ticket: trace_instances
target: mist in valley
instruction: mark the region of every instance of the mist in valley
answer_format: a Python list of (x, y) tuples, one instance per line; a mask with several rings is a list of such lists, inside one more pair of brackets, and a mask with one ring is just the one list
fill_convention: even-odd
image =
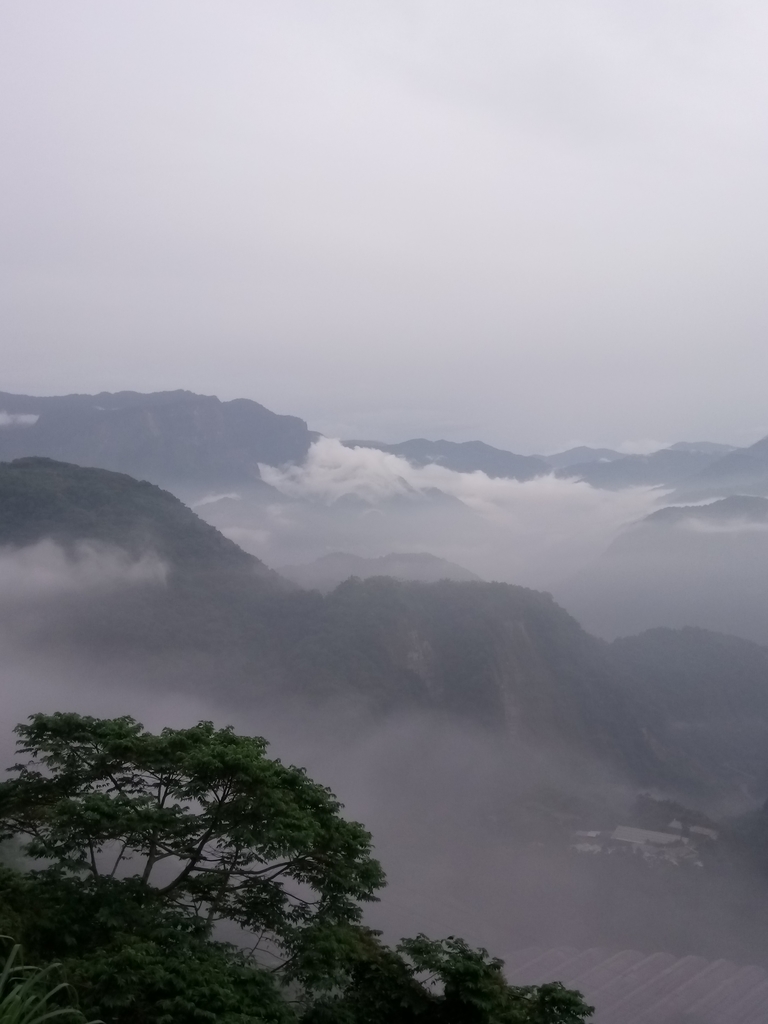
[(115, 647), (114, 635), (102, 643), (90, 633), (86, 644), (73, 641), (73, 625), (114, 601), (114, 614), (125, 614), (125, 595), (160, 593), (168, 589), (168, 567), (156, 553), (130, 556), (122, 549), (86, 542), (68, 550), (46, 540), (28, 548), (5, 549), (0, 560), (0, 592), (4, 728), (0, 755), (7, 766), (15, 762), (10, 726), (37, 711), (69, 710), (100, 717), (130, 714), (152, 729), (187, 727), (203, 719), (269, 738), (272, 755), (306, 768), (310, 776), (330, 786), (346, 806), (345, 814), (369, 827), (389, 881), (378, 902), (367, 909), (365, 920), (391, 940), (420, 932), (436, 936), (458, 934), (501, 955), (532, 946), (656, 950), (766, 964), (768, 881), (736, 845), (711, 853), (704, 867), (647, 864), (637, 856), (600, 856), (575, 852), (576, 833), (638, 823), (637, 798), (641, 792), (681, 801), (706, 822), (712, 814), (720, 828), (759, 808), (761, 800), (731, 784), (706, 797), (672, 787), (649, 789), (587, 749), (571, 746), (565, 737), (534, 738), (522, 730), (497, 730), (447, 712), (396, 709), (383, 713), (344, 697), (286, 698), (263, 684), (256, 669), (249, 684), (232, 685), (231, 667), (168, 648), (144, 652)]
[(458, 564), (487, 580), (498, 580), (548, 590), (596, 559), (621, 529), (652, 511), (660, 500), (656, 488), (643, 487), (604, 492), (582, 482), (549, 475), (526, 481), (490, 477), (481, 471), (462, 473), (434, 464), (418, 467), (402, 457), (364, 447), (350, 449), (334, 439), (323, 438), (313, 444), (301, 466), (261, 467), (261, 476), (275, 491), (201, 497), (190, 502), (198, 514), (272, 567), (310, 561), (339, 550), (372, 559), (394, 552), (427, 552)]

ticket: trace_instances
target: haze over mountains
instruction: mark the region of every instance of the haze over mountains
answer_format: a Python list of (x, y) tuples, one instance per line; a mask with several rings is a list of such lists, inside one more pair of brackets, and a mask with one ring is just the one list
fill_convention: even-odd
[[(308, 640), (291, 649), (291, 629), (308, 630), (324, 648), (323, 630), (336, 637), (327, 656), (337, 667), (322, 683), (324, 654), (312, 667), (317, 694), (359, 674), (357, 693), (413, 702), (453, 707), (447, 665), (436, 635), (419, 639), (431, 614), (417, 609), (434, 591), (387, 589), (375, 576), (415, 582), (480, 581), (471, 567), (406, 544), (422, 531), (441, 550), (449, 534), (491, 533), (494, 549), (509, 522), (495, 522), (471, 492), (451, 491), (445, 481), (486, 479), (496, 487), (514, 487), (509, 509), (542, 480), (574, 492), (622, 491), (662, 480), (716, 478), (716, 466), (758, 465), (763, 442), (739, 452), (714, 442), (683, 442), (646, 456), (583, 447), (546, 458), (519, 456), (480, 443), (415, 440), (396, 445), (348, 440), (335, 450), (295, 416), (279, 416), (250, 400), (227, 402), (183, 392), (43, 398), (1, 394), (0, 454), (23, 457), (3, 467), (0, 543), (25, 548), (51, 540), (83, 561), (94, 555), (82, 544), (116, 547), (136, 560), (150, 552), (164, 567), (164, 599), (127, 597), (126, 616), (93, 609), (78, 621), (74, 603), (68, 628), (74, 637), (96, 619), (106, 647), (128, 651), (143, 630), (161, 645), (206, 651), (205, 658), (243, 664), (260, 664), (264, 685), (303, 689), (310, 670), (301, 653)], [(768, 498), (733, 496), (702, 505), (659, 509), (615, 529), (606, 546), (556, 589), (588, 627), (609, 637), (661, 626), (702, 626), (768, 642), (768, 553), (765, 549)], [(553, 623), (554, 632), (535, 655), (504, 634), (485, 644), (471, 704), (474, 717), (504, 722), (509, 681), (518, 672), (552, 673), (536, 665), (553, 657), (552, 637), (569, 630)], [(402, 621), (391, 638), (370, 634), (367, 669), (356, 668), (333, 626), (336, 617), (366, 620), (369, 601), (378, 621), (388, 601)], [(303, 536), (310, 536), (315, 547), (334, 536), (359, 552), (342, 549), (284, 565), (282, 578), (233, 541), (257, 551), (265, 522), (272, 533), (261, 546), (277, 558), (282, 550), (301, 554)], [(176, 488), (181, 495), (203, 495), (194, 506), (211, 524), (224, 527), (229, 540), (153, 484), (50, 461), (51, 451), (73, 463), (123, 469)], [(448, 616), (451, 601), (471, 619), (485, 590), (449, 590), (437, 618)], [(271, 631), (246, 638), (242, 625), (246, 607), (258, 618), (272, 602), (285, 613), (270, 613)], [(311, 464), (318, 451), (350, 453), (314, 492), (310, 486), (325, 464)], [(212, 606), (189, 601), (188, 577), (203, 580), (217, 596)], [(690, 749), (686, 768), (675, 767), (691, 786), (701, 767)], [(320, 605), (291, 591), (296, 585), (332, 594)], [(371, 475), (370, 457), (381, 459), (376, 487), (354, 490)], [(628, 675), (613, 653), (600, 671)], [(376, 544), (395, 535), (395, 551), (375, 553)], [(594, 647), (589, 675), (607, 658)], [(408, 617), (425, 615), (420, 628), (409, 633)], [(444, 476), (403, 478), (403, 469)], [(505, 578), (505, 565), (497, 554), (500, 573), (486, 572), (485, 578)], [(687, 642), (706, 644), (708, 634), (694, 633)], [(354, 583), (335, 591), (350, 576), (371, 584)], [(207, 492), (218, 486), (238, 489), (221, 494)], [(238, 607), (230, 621), (220, 610)], [(507, 601), (500, 589), (492, 602)], [(752, 761), (747, 775), (760, 776)]]
[[(497, 728), (514, 729), (524, 722), (527, 733), (574, 741), (574, 750), (586, 743), (653, 779), (668, 771), (640, 735), (634, 713), (610, 697), (610, 670), (599, 647), (548, 596), (502, 584), (443, 582), (430, 587), (380, 578), (349, 582), (325, 598), (293, 589), (163, 490), (120, 474), (28, 457), (0, 465), (0, 543), (14, 550), (52, 541), (71, 552), (75, 562), (90, 558), (89, 544), (108, 545), (135, 559), (152, 554), (167, 568), (164, 576), (137, 582), (126, 591), (87, 587), (60, 612), (70, 646), (96, 644), (113, 657), (133, 652), (196, 651), (207, 661), (228, 665), (228, 687), (249, 685), (255, 693), (303, 693), (320, 699), (344, 693), (382, 709), (436, 707)], [(29, 641), (39, 650), (50, 644), (54, 650), (63, 625), (52, 629), (53, 641), (41, 621), (28, 625)], [(215, 680), (198, 668), (188, 685), (208, 689)], [(242, 656), (243, 676), (234, 670)], [(627, 733), (619, 744), (614, 732)]]
[[(322, 438), (296, 416), (278, 415), (250, 400), (225, 401), (178, 390), (145, 395), (130, 392), (45, 398), (0, 394), (0, 460), (33, 455), (129, 473), (170, 489), (226, 535), (273, 568), (287, 565), (291, 577), (327, 589), (346, 575), (368, 576), (375, 566), (345, 564), (338, 558), (379, 559), (419, 556), (406, 571), (402, 561), (395, 576), (433, 580), (437, 557), (472, 576), (549, 589), (593, 631), (608, 638), (657, 626), (700, 626), (768, 643), (766, 614), (768, 553), (757, 503), (736, 505), (742, 498), (768, 495), (768, 439), (741, 450), (712, 441), (680, 442), (646, 456), (582, 447), (547, 456), (518, 455), (474, 440), (462, 443), (416, 439), (395, 444)], [(663, 514), (659, 506), (699, 502), (686, 513)]]
[(565, 582), (559, 592), (562, 599), (588, 628), (609, 638), (653, 627), (694, 625), (742, 636), (763, 643), (768, 643), (768, 498), (739, 494), (700, 505), (665, 507), (622, 530), (600, 556)]
[[(143, 394), (129, 392), (40, 397), (0, 393), (0, 457), (6, 460), (26, 455), (37, 455), (122, 471), (160, 483), (188, 486), (244, 485), (259, 479), (258, 463), (274, 466), (301, 462), (317, 437), (298, 416), (278, 415), (247, 398), (228, 401), (184, 391)], [(461, 473), (482, 472), (489, 476), (526, 481), (553, 471), (567, 478), (583, 479), (597, 487), (620, 488), (634, 485), (683, 486), (687, 492), (719, 497), (745, 487), (747, 493), (768, 493), (768, 438), (742, 450), (714, 442), (680, 442), (650, 455), (627, 455), (610, 449), (581, 447), (547, 456), (514, 454), (477, 441), (458, 442), (415, 439), (395, 444), (355, 440), (343, 441), (345, 446), (373, 449), (403, 457), (414, 466), (439, 465)]]
[[(469, 581), (408, 582), (382, 576), (345, 582), (324, 596), (286, 582), (228, 540), (167, 492), (121, 474), (31, 457), (0, 465), (0, 568), (4, 673), (26, 681), (16, 701), (38, 702), (46, 678), (66, 703), (123, 708), (125, 700), (196, 708), (271, 733), (280, 750), (318, 770), (375, 826), (394, 895), (371, 918), (386, 928), (441, 928), (439, 908), (451, 900), (451, 916), (476, 942), (509, 941), (508, 907), (514, 907), (515, 934), (521, 943), (564, 941), (632, 947), (655, 943), (682, 955), (687, 950), (760, 960), (763, 894), (750, 883), (751, 913), (735, 915), (747, 882), (743, 873), (709, 866), (700, 881), (686, 873), (682, 892), (675, 877), (648, 871), (639, 861), (619, 861), (607, 875), (603, 861), (584, 862), (571, 852), (573, 830), (649, 824), (655, 815), (681, 814), (706, 826), (708, 813), (750, 809), (763, 800), (768, 779), (768, 659), (762, 647), (700, 631), (654, 631), (610, 646), (591, 636), (547, 594), (506, 584)], [(636, 805), (637, 793), (648, 789), (679, 801), (671, 807)], [(730, 866), (736, 846), (721, 853)]]
[[(461, 930), (473, 941), (508, 948), (512, 911), (517, 943), (656, 949), (762, 963), (768, 940), (768, 887), (759, 864), (760, 807), (768, 794), (768, 650), (748, 638), (761, 639), (768, 498), (736, 495), (694, 506), (661, 507), (670, 490), (637, 482), (686, 464), (694, 477), (732, 454), (713, 444), (682, 443), (650, 457), (581, 449), (553, 457), (553, 464), (482, 445), (416, 441), (393, 445), (320, 439), (297, 417), (275, 415), (257, 404), (175, 393), (39, 399), (5, 396), (0, 469), (0, 629), (5, 677), (17, 681), (12, 713), (19, 717), (44, 701), (122, 713), (127, 707), (225, 721), (272, 736), (282, 757), (297, 759), (334, 786), (354, 813), (373, 826), (391, 883), (392, 900), (371, 911), (371, 921), (388, 931)], [(703, 868), (650, 872), (642, 856), (611, 861), (574, 854), (574, 835), (624, 825), (665, 831), (673, 817), (723, 835), (720, 847), (694, 847)], [(560, 581), (554, 597), (541, 591), (547, 580)], [(722, 592), (711, 583), (733, 573)], [(131, 465), (140, 479), (114, 470)]]

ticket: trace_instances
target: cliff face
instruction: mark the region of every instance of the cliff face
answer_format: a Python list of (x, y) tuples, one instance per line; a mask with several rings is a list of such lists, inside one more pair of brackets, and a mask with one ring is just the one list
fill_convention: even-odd
[(128, 392), (62, 396), (44, 398), (0, 393), (0, 411), (7, 413), (12, 421), (0, 431), (0, 459), (9, 460), (27, 456), (42, 456), (82, 465), (118, 471), (170, 487), (185, 489), (223, 488), (259, 481), (259, 462), (274, 465), (303, 460), (314, 436), (300, 418), (276, 414), (257, 403), (246, 399), (223, 402), (213, 396), (198, 395), (185, 391), (142, 393)]

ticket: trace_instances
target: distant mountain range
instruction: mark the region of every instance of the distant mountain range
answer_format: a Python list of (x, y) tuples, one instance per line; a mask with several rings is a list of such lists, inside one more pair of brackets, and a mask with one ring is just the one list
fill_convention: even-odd
[(757, 495), (768, 495), (768, 436), (746, 448), (733, 450), (704, 467), (695, 475), (680, 482), (677, 490), (672, 497), (676, 500), (699, 501), (714, 497), (723, 497), (736, 494)]
[(722, 457), (718, 452), (680, 446), (675, 446), (645, 455), (625, 455), (621, 458), (592, 460), (581, 464), (572, 464), (555, 471), (557, 476), (585, 481), (594, 487), (613, 490), (633, 486), (652, 486), (675, 487), (694, 477)]
[(420, 467), (430, 464), (437, 464), (458, 472), (482, 471), (491, 477), (500, 477), (524, 480), (547, 474), (552, 469), (545, 460), (536, 456), (524, 456), (492, 447), (480, 441), (459, 442), (431, 441), (421, 438), (394, 444), (385, 444), (377, 441), (347, 440), (342, 443), (349, 448), (357, 447), (370, 448), (390, 453), (406, 459), (412, 464)]
[(606, 448), (594, 448), (586, 446), (578, 446), (562, 452), (544, 456), (535, 456), (552, 469), (559, 470), (574, 466), (587, 465), (594, 462), (610, 462), (624, 458), (627, 454)]
[(557, 596), (590, 630), (609, 638), (654, 627), (695, 625), (768, 644), (768, 498), (750, 495), (734, 495), (704, 504), (664, 507), (623, 530), (597, 560), (557, 589)]
[(43, 456), (77, 464), (123, 472), (171, 488), (222, 489), (246, 483), (260, 484), (259, 462), (275, 465), (302, 461), (316, 435), (298, 417), (275, 414), (252, 400), (242, 399), (224, 402), (213, 396), (196, 395), (186, 390), (145, 394), (126, 392), (44, 398), (0, 393), (0, 462), (26, 456)]
[[(129, 392), (43, 397), (0, 393), (0, 461), (26, 456), (40, 456), (127, 473), (167, 487), (186, 496), (247, 487), (269, 496), (270, 490), (260, 478), (259, 462), (273, 466), (302, 462), (317, 435), (299, 417), (276, 414), (248, 398), (224, 402), (213, 396), (196, 395), (186, 390), (145, 394)], [(405, 458), (415, 466), (436, 464), (461, 473), (481, 471), (492, 477), (526, 481), (552, 472), (561, 477), (582, 480), (595, 487), (614, 489), (638, 485), (675, 488), (675, 500), (702, 500), (738, 493), (768, 495), (768, 438), (742, 450), (711, 442), (681, 442), (649, 455), (627, 455), (611, 449), (581, 446), (547, 456), (516, 454), (478, 441), (456, 442), (418, 438), (394, 444), (370, 440), (344, 440), (348, 447), (369, 447)]]

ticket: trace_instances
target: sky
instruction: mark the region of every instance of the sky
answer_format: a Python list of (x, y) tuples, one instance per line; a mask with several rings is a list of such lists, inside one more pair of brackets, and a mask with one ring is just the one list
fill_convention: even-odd
[(225, 398), (246, 397), (299, 416), (327, 435), (397, 441), (416, 436), (475, 439), (527, 454), (587, 443), (637, 450), (685, 439), (748, 444), (766, 434), (768, 226), (768, 6), (755, 0), (323, 0), (272, 0), (111, 0), (0, 0), (0, 278), (0, 324), (4, 341), (0, 390), (35, 394), (185, 388)]

